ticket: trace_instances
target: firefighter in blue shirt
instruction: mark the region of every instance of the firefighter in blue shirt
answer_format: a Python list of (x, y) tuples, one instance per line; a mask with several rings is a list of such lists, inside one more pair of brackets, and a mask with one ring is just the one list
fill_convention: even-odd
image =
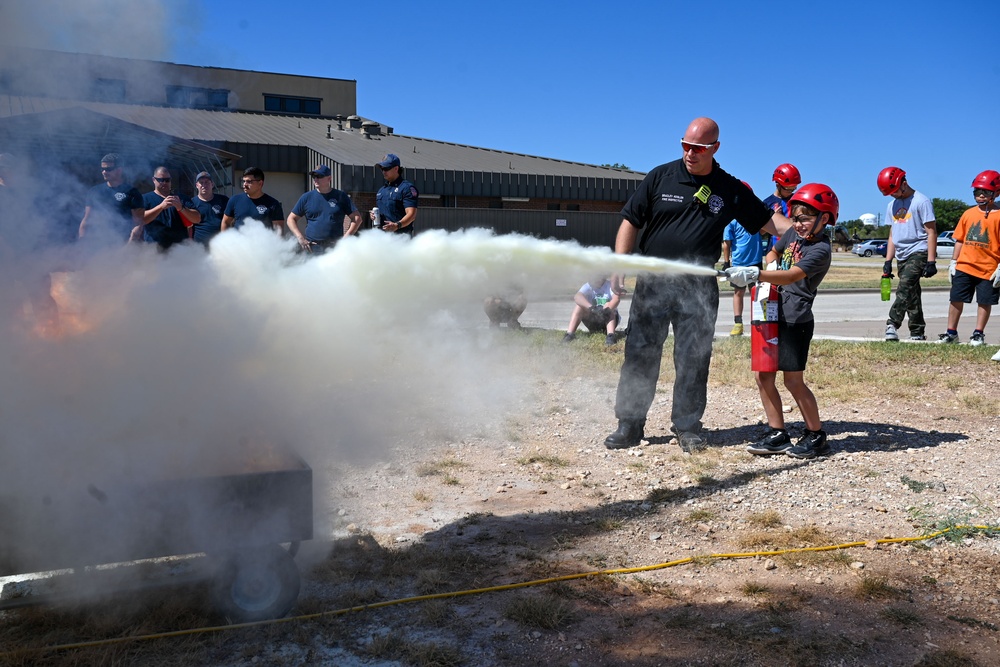
[(377, 193), (377, 204), (382, 222), (380, 229), (387, 232), (408, 234), (412, 237), (414, 232), (413, 225), (417, 215), (419, 193), (411, 182), (404, 179), (399, 157), (389, 152), (376, 166), (381, 169), (386, 182)]

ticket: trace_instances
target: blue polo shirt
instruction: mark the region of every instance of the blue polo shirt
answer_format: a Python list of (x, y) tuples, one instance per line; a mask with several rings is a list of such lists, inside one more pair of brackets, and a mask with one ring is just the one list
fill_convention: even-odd
[(205, 201), (197, 196), (192, 199), (193, 206), (202, 216), (201, 222), (193, 226), (193, 239), (205, 245), (221, 231), (221, 221), (229, 200), (227, 196), (215, 193), (210, 201)]
[(292, 210), (295, 215), (305, 217), (307, 221), (304, 234), (309, 241), (320, 242), (336, 240), (343, 236), (343, 230), (344, 220), (347, 215), (357, 210), (349, 196), (340, 190), (334, 189), (324, 194), (314, 190), (307, 192), (300, 197)]
[(285, 218), (281, 202), (266, 194), (256, 199), (251, 199), (246, 193), (240, 193), (233, 196), (229, 201), (224, 212), (226, 216), (234, 217), (234, 227), (238, 228), (242, 226), (245, 219), (249, 217), (261, 222), (269, 229), (273, 229), (275, 220), (282, 224)]
[[(383, 222), (399, 222), (405, 215), (405, 208), (417, 208), (419, 193), (411, 182), (400, 177), (392, 183), (387, 183), (377, 192), (377, 205), (381, 214)], [(395, 231), (401, 233), (413, 234), (413, 225), (411, 224), (404, 228)]]
[[(160, 247), (165, 249), (176, 243), (182, 242), (188, 238), (188, 232), (180, 213), (173, 206), (161, 211), (158, 216), (143, 227), (143, 238), (148, 243), (157, 243)], [(144, 209), (149, 210), (158, 206), (164, 201), (164, 197), (153, 191), (143, 195)], [(182, 208), (194, 208), (192, 201), (186, 197), (180, 195)]]

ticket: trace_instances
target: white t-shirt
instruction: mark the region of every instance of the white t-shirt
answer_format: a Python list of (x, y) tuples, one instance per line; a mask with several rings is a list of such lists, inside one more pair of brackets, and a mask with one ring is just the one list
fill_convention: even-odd
[(911, 197), (903, 199), (894, 199), (888, 204), (887, 219), (891, 223), (890, 232), (895, 250), (895, 259), (900, 260), (905, 260), (913, 253), (927, 250), (927, 231), (924, 225), (936, 220), (931, 201), (925, 196), (915, 191)]
[(593, 305), (604, 305), (610, 301), (612, 297), (612, 290), (610, 280), (606, 280), (603, 284), (595, 288), (588, 283), (584, 284), (579, 291)]

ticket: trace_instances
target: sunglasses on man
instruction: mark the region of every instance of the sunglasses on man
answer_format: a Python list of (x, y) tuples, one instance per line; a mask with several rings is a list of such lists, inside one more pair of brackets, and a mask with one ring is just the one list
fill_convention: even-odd
[(716, 145), (719, 142), (715, 142), (708, 144), (702, 144), (684, 141), (682, 138), (681, 142), (682, 150), (685, 152), (692, 152), (696, 154), (701, 154), (705, 152)]

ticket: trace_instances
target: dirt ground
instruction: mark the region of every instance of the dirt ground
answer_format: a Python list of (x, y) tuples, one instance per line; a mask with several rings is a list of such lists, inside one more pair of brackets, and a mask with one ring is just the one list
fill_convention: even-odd
[[(671, 384), (662, 382), (647, 421), (647, 441), (637, 448), (609, 452), (601, 443), (611, 428), (620, 344), (609, 363), (574, 362), (567, 351), (563, 371), (530, 378), (503, 422), (459, 423), (413, 431), (386, 457), (371, 465), (339, 465), (321, 472), (337, 482), (316, 511), (328, 537), (302, 547), (303, 587), (294, 615), (308, 616), (284, 624), (5, 659), (2, 664), (430, 665), (923, 665), (1000, 665), (1000, 540), (981, 530), (961, 531), (931, 540), (886, 542), (956, 525), (998, 526), (997, 415), (962, 401), (956, 386), (934, 381), (918, 387), (910, 400), (870, 395), (840, 402), (816, 390), (834, 455), (814, 461), (748, 455), (744, 446), (764, 433), (756, 388), (710, 380), (706, 451), (684, 456), (668, 433)], [(197, 592), (108, 603), (109, 607), (5, 612), (3, 644), (36, 645), (209, 624), (219, 619), (177, 609), (200, 605)], [(998, 365), (963, 361), (950, 370), (972, 391), (995, 391)], [(536, 585), (411, 601), (342, 614), (329, 612), (408, 598), (530, 583)], [(95, 623), (95, 615), (126, 607), (135, 619), (136, 606), (147, 622)], [(787, 416), (794, 438), (803, 426), (794, 407)], [(842, 550), (776, 552), (860, 542)], [(555, 334), (549, 331), (543, 344), (555, 347)]]

